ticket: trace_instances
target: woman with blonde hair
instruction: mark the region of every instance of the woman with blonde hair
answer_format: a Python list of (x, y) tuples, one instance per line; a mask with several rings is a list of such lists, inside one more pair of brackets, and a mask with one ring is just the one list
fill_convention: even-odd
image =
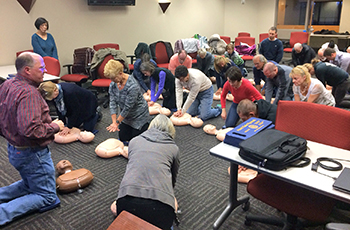
[(312, 78), (307, 68), (301, 65), (297, 65), (299, 66), (294, 67), (291, 72), (289, 76), (293, 79), (293, 84), (294, 100), (297, 101), (302, 101), (333, 106), (335, 105), (335, 101), (332, 95), (324, 86), (318, 79)]
[[(108, 61), (104, 69), (104, 75), (112, 80), (112, 81), (109, 87), (110, 103), (110, 111), (112, 120), (112, 124), (107, 127), (108, 132), (112, 132), (119, 131), (119, 139), (124, 142), (125, 146), (134, 137), (147, 130), (150, 119), (147, 103), (143, 97), (141, 90), (138, 83), (132, 75), (129, 75), (123, 72), (124, 67), (122, 63), (113, 59)], [(118, 111), (118, 106), (121, 111), (117, 117)]]
[(214, 59), (214, 67), (215, 69), (214, 74), (216, 79), (217, 89), (218, 89), (215, 94), (220, 95), (222, 91), (222, 89), (227, 79), (225, 76), (226, 71), (231, 67), (234, 66), (238, 67), (232, 60), (226, 57), (222, 56), (216, 56)]

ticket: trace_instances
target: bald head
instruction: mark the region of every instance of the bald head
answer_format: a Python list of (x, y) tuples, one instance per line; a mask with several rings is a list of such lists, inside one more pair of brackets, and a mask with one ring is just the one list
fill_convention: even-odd
[(300, 53), (301, 52), (303, 48), (301, 43), (296, 43), (294, 46), (294, 51), (295, 49), (296, 53)]
[(271, 62), (269, 62), (265, 64), (263, 71), (264, 75), (268, 78), (273, 78), (277, 75), (278, 71), (278, 70), (277, 66), (273, 63)]
[(17, 58), (15, 62), (15, 65), (18, 73), (22, 76), (33, 81), (33, 82), (38, 83), (40, 84), (43, 80), (44, 73), (46, 72), (45, 65), (43, 58), (39, 55), (35, 53), (29, 52), (22, 52)]

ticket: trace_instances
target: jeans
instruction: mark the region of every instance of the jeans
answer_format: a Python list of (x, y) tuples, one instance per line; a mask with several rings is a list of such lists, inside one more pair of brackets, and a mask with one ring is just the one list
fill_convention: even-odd
[(235, 127), (237, 122), (239, 119), (239, 117), (237, 113), (237, 106), (238, 104), (233, 102), (228, 112), (226, 117), (225, 124), (226, 128), (231, 127)]
[(0, 226), (13, 220), (14, 218), (30, 212), (36, 211), (55, 202), (57, 197), (56, 190), (55, 169), (51, 158), (51, 154), (48, 147), (41, 147), (29, 148), (21, 150), (17, 149), (8, 143), (8, 152), (9, 162), (17, 169), (21, 176), (22, 180), (16, 182), (8, 186), (0, 188)]
[(214, 92), (213, 90), (213, 86), (211, 86), (211, 87), (204, 91), (198, 93), (197, 97), (195, 99), (188, 110), (186, 111), (192, 116), (197, 116), (203, 120), (204, 121), (208, 120), (208, 119), (216, 117), (220, 115), (221, 113), (221, 108), (215, 107), (217, 108), (211, 108), (211, 106), (213, 102), (213, 96)]

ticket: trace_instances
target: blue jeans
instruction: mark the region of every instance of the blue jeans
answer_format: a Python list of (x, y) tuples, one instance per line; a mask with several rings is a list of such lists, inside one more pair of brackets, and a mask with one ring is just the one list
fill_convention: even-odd
[(35, 211), (50, 204), (54, 203), (57, 197), (56, 193), (55, 170), (51, 157), (51, 154), (48, 147), (43, 147), (29, 148), (21, 150), (17, 149), (8, 143), (8, 152), (9, 162), (17, 169), (21, 176), (22, 180), (16, 182), (8, 186), (0, 188), (0, 226), (11, 221), (15, 218), (24, 214)]
[(203, 120), (204, 121), (208, 120), (208, 119), (216, 117), (220, 115), (221, 113), (221, 109), (219, 108), (211, 108), (211, 106), (213, 102), (213, 96), (214, 92), (213, 87), (212, 85), (211, 87), (204, 91), (198, 93), (197, 97), (195, 99), (188, 110), (186, 111), (192, 116), (197, 116)]
[(226, 117), (225, 124), (226, 128), (231, 127), (235, 127), (237, 122), (239, 119), (239, 117), (236, 110), (238, 104), (233, 102), (228, 112)]

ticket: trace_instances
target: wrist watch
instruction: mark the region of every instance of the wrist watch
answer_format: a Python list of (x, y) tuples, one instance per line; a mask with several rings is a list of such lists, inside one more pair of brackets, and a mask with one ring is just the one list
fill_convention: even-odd
[(116, 122), (119, 126), (120, 122), (118, 119)]

